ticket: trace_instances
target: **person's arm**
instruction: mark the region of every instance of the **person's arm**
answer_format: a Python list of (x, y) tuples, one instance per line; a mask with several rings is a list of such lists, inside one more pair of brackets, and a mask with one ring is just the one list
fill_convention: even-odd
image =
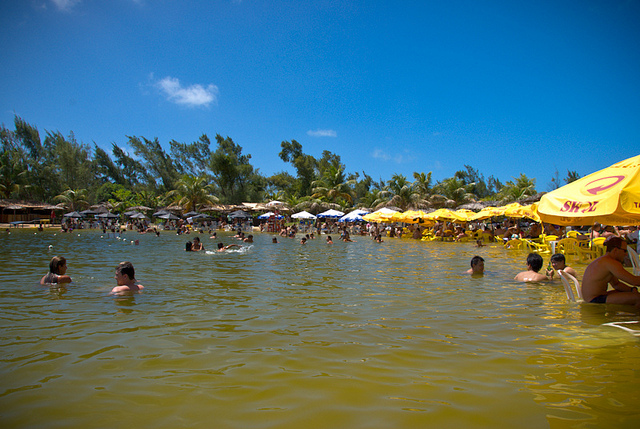
[[(640, 286), (640, 276), (636, 276), (632, 274), (624, 268), (622, 264), (616, 261), (617, 262), (609, 262), (609, 269), (613, 276), (612, 280), (610, 282), (611, 286), (617, 290), (623, 292), (631, 292), (634, 288), (626, 284), (627, 283), (635, 286)], [(619, 281), (622, 280), (624, 283)], [(635, 289), (637, 291), (637, 287)]]
[(57, 282), (58, 284), (63, 283), (71, 283), (72, 281), (71, 277), (67, 275), (58, 275)]

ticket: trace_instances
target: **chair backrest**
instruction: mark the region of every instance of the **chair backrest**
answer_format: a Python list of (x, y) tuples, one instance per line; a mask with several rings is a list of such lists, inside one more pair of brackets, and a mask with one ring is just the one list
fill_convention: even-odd
[(560, 269), (558, 272), (564, 287), (566, 293), (569, 300), (573, 302), (577, 302), (578, 300), (582, 300), (582, 294), (581, 287), (578, 280), (570, 274)]
[(633, 267), (633, 271), (636, 276), (640, 275), (640, 259), (637, 253), (636, 252), (632, 247), (628, 246), (627, 248), (629, 256), (630, 259)]

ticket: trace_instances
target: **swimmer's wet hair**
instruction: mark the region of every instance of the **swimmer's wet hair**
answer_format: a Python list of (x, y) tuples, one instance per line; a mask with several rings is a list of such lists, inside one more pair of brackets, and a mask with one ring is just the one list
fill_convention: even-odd
[(542, 267), (543, 263), (543, 259), (539, 254), (535, 253), (530, 253), (527, 258), (527, 263), (531, 268), (534, 272), (538, 272)]
[(135, 270), (131, 262), (127, 261), (120, 262), (116, 269), (116, 272), (120, 274), (126, 274), (131, 280), (135, 279)]
[(49, 267), (50, 268), (50, 272), (56, 274), (60, 274), (59, 269), (60, 271), (60, 267), (64, 266), (66, 263), (66, 259), (63, 257), (59, 256), (55, 256), (51, 259)]

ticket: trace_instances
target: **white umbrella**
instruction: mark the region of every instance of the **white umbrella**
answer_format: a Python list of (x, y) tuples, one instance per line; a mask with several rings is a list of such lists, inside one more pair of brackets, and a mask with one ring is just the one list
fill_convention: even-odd
[(305, 211), (303, 211), (292, 215), (291, 217), (295, 219), (314, 219), (317, 217), (312, 214)]
[(318, 218), (339, 218), (345, 215), (343, 212), (331, 209), (317, 215)]

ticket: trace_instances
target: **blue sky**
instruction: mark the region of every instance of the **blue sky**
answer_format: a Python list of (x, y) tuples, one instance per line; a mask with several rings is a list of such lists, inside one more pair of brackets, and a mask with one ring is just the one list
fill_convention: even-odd
[(42, 137), (46, 130), (74, 133), (77, 141), (110, 149), (112, 141), (126, 148), (127, 136), (157, 137), (168, 151), (168, 141), (193, 142), (203, 134), (229, 136), (252, 156), (251, 163), (266, 175), (293, 169), (278, 158), (282, 140), (301, 142), (304, 152), (319, 158), (325, 149), (340, 155), (348, 172), (365, 172), (375, 179), (389, 180), (395, 172), (412, 179), (412, 172), (432, 172), (434, 181), (450, 177), (467, 164), (504, 182), (522, 173), (536, 179), (537, 191), (547, 191), (557, 168), (562, 179), (572, 169), (582, 176), (640, 153), (640, 0), (497, 1), (408, 1), (108, 0), (3, 0), (0, 4), (0, 43), (4, 65), (0, 69), (0, 122), (12, 129), (14, 114), (39, 128)]

